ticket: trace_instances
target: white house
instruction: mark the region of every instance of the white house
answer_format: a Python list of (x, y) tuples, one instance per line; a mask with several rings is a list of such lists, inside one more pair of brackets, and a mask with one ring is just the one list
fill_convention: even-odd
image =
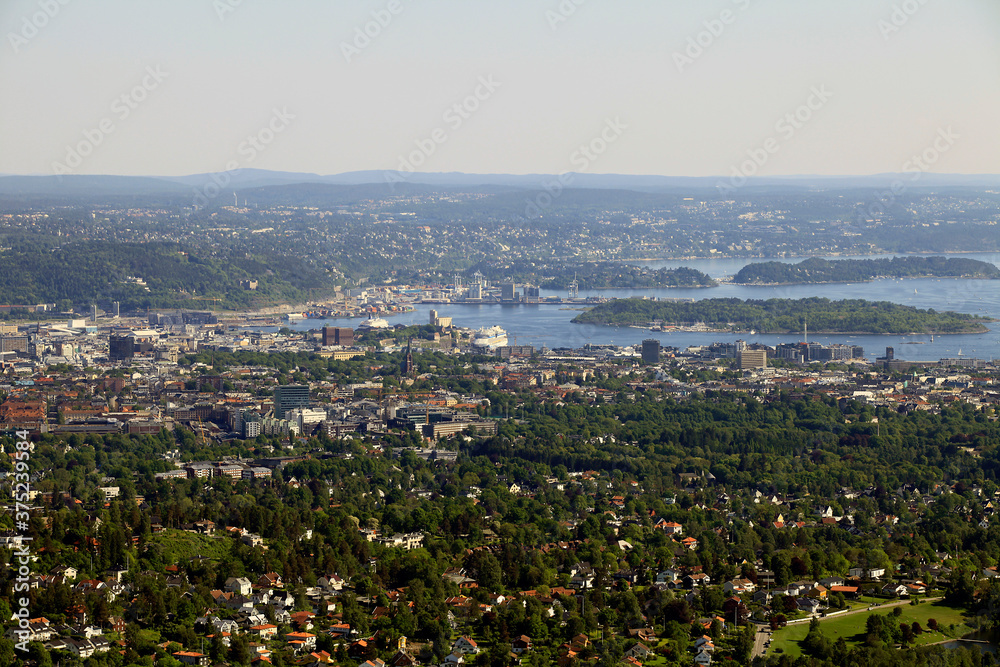
[(697, 639), (694, 644), (694, 648), (696, 652), (705, 651), (710, 652), (714, 651), (715, 647), (710, 637), (706, 635), (704, 635)]
[(471, 637), (465, 636), (461, 636), (454, 644), (452, 648), (453, 653), (470, 654), (477, 654), (479, 650), (478, 644)]
[(735, 594), (750, 593), (754, 592), (756, 588), (755, 584), (751, 580), (744, 578), (729, 580), (722, 585), (725, 592), (731, 592)]
[(321, 577), (317, 580), (317, 585), (329, 591), (338, 591), (342, 590), (344, 584), (344, 580), (336, 574), (332, 574), (332, 575)]
[(227, 632), (233, 634), (238, 632), (238, 626), (237, 622), (231, 619), (223, 619), (216, 617), (212, 617), (211, 624), (212, 628), (218, 633), (223, 633)]
[(642, 643), (638, 642), (624, 653), (624, 655), (635, 658), (641, 661), (645, 660), (650, 653), (650, 649)]
[(248, 578), (244, 577), (231, 577), (226, 580), (224, 587), (226, 591), (232, 592), (241, 595), (249, 595), (252, 591), (252, 584)]
[(666, 534), (678, 534), (678, 535), (683, 533), (683, 528), (682, 524), (674, 522), (665, 522), (663, 525), (663, 529)]

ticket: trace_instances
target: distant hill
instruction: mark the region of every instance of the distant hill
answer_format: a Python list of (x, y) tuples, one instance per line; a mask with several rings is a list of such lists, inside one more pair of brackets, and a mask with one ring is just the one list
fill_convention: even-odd
[[(270, 260), (250, 257), (210, 257), (176, 244), (158, 243), (131, 244), (88, 241), (51, 248), (24, 245), (0, 254), (0, 303), (22, 305), (57, 303), (61, 309), (94, 303), (105, 305), (118, 300), (123, 310), (176, 307), (197, 308), (250, 308), (280, 302), (305, 301), (309, 290), (327, 287), (327, 277), (293, 257), (282, 257)], [(255, 282), (253, 289), (241, 280)]]
[(14, 176), (0, 176), (0, 195), (51, 195), (60, 196), (127, 195), (154, 194), (179, 194), (188, 190), (182, 185), (154, 177), (89, 175), (40, 176)]
[(740, 284), (803, 284), (837, 282), (862, 282), (881, 277), (898, 278), (933, 277), (999, 279), (1000, 269), (990, 263), (967, 258), (934, 257), (897, 257), (889, 259), (857, 259), (827, 260), (819, 258), (811, 258), (795, 264), (774, 261), (747, 264), (734, 276), (733, 282)]
[[(730, 184), (725, 176), (691, 177), (648, 175), (567, 173), (560, 176), (555, 174), (475, 174), (456, 172), (403, 173), (392, 170), (370, 170), (328, 175), (243, 168), (234, 171), (175, 176), (62, 175), (0, 175), (0, 195), (115, 195), (185, 193), (217, 184), (222, 191), (310, 183), (354, 186), (371, 184), (469, 188), (489, 186), (527, 190), (541, 190), (560, 180), (562, 188), (648, 191), (706, 191), (720, 196), (719, 184)], [(765, 190), (827, 190), (885, 188), (902, 181), (909, 189), (924, 188), (1000, 187), (1000, 175), (923, 174), (918, 181), (912, 181), (912, 174), (886, 174), (859, 176), (784, 176), (751, 178), (738, 190), (742, 192)]]
[(327, 177), (312, 173), (300, 172), (283, 172), (249, 168), (245, 168), (229, 172), (204, 173), (177, 177), (157, 177), (161, 180), (179, 184), (188, 188), (202, 188), (210, 183), (219, 184), (221, 189), (226, 190), (253, 188), (268, 186), (307, 183), (317, 183), (330, 182)]

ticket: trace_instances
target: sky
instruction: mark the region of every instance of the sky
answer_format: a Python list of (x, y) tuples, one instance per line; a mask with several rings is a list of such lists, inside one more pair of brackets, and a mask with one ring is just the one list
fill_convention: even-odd
[(1000, 1), (980, 0), (404, 0), (3, 0), (0, 11), (0, 174), (106, 174), (171, 176), (245, 168), (332, 174), (360, 170), (526, 174), (576, 172), (692, 176), (856, 175), (908, 171), (977, 174), (1000, 172)]

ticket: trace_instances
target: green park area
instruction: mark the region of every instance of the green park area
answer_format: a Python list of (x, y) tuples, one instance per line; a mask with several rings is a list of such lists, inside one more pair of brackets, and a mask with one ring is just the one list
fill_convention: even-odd
[(164, 563), (186, 562), (198, 556), (214, 559), (220, 559), (229, 551), (230, 541), (225, 541), (202, 534), (174, 529), (166, 529), (161, 532), (153, 534), (149, 540), (152, 549), (157, 552)]
[[(820, 627), (824, 635), (834, 643), (842, 636), (850, 649), (864, 643), (866, 637), (866, 624), (869, 614), (890, 615), (898, 608), (902, 613), (893, 619), (895, 623), (912, 625), (915, 621), (923, 631), (914, 635), (913, 645), (926, 645), (960, 637), (972, 630), (966, 623), (965, 610), (959, 607), (948, 605), (941, 601), (912, 605), (886, 606), (878, 607), (869, 612), (852, 613), (820, 619)], [(801, 643), (809, 632), (809, 622), (784, 627), (774, 632), (769, 653), (786, 653), (793, 657), (803, 654)], [(930, 629), (932, 619), (936, 622), (937, 631)]]

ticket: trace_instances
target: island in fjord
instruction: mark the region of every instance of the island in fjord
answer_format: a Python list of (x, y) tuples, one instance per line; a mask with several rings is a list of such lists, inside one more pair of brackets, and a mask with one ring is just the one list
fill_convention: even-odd
[(745, 266), (733, 277), (733, 283), (754, 285), (769, 284), (800, 284), (842, 282), (863, 282), (881, 278), (915, 278), (930, 277), (1000, 279), (1000, 269), (990, 263), (968, 258), (933, 257), (896, 257), (890, 258), (829, 260), (813, 257), (794, 264), (776, 261), (752, 263)]
[(940, 312), (881, 301), (877, 302), (856, 299), (833, 301), (826, 298), (814, 297), (802, 299), (743, 300), (734, 298), (713, 298), (693, 302), (675, 301), (658, 301), (634, 298), (610, 300), (576, 316), (572, 321), (578, 323), (620, 326), (653, 326), (662, 324), (689, 326), (699, 323), (716, 330), (755, 331), (759, 333), (792, 333), (802, 331), (804, 323), (808, 322), (808, 329), (817, 333), (869, 334), (914, 334), (979, 333), (987, 330), (983, 323), (993, 320), (979, 316), (948, 311)]

